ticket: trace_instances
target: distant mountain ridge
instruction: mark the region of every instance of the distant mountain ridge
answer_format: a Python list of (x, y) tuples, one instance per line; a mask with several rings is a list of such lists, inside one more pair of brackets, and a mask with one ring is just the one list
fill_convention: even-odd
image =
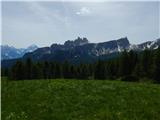
[[(154, 41), (149, 41), (139, 44), (135, 45), (131, 44), (130, 43), (127, 37), (122, 38), (105, 42), (97, 43), (90, 43), (87, 38), (82, 38), (78, 37), (77, 39), (73, 40), (69, 40), (67, 41), (63, 44), (53, 44), (49, 47), (43, 47), (36, 49), (31, 52), (28, 52), (24, 53), (23, 57), (19, 58), (21, 60), (27, 60), (25, 59), (30, 58), (34, 61), (54, 61), (63, 62), (66, 60), (67, 60), (72, 63), (76, 63), (93, 62), (99, 59), (110, 59), (118, 56), (120, 52), (124, 51), (125, 50), (129, 51), (130, 50), (138, 51), (142, 51), (146, 49), (150, 49), (153, 50), (158, 48), (159, 46), (160, 48), (160, 39), (158, 39)], [(1, 65), (7, 67), (13, 65), (16, 61), (18, 59), (11, 59), (9, 60), (3, 60)]]
[(160, 45), (160, 38), (154, 41), (149, 41), (139, 44), (135, 45), (131, 45), (129, 49), (131, 50), (135, 50), (138, 51), (136, 50), (141, 51), (147, 49), (152, 49), (150, 50), (157, 49)]
[(1, 60), (8, 59), (13, 59), (22, 57), (25, 53), (32, 52), (38, 48), (36, 45), (32, 45), (26, 48), (19, 48), (19, 49), (12, 46), (5, 45), (1, 45), (0, 48), (1, 46)]
[(56, 59), (60, 57), (63, 59), (61, 60), (67, 59), (71, 59), (75, 58), (76, 59), (86, 57), (95, 57), (109, 54), (123, 51), (123, 50), (128, 48), (130, 45), (129, 41), (128, 41), (127, 37), (118, 39), (119, 40), (115, 40), (99, 43), (89, 43), (88, 39), (86, 38), (82, 38), (78, 37), (78, 38), (72, 41), (70, 40), (67, 41), (63, 44), (53, 44), (49, 47), (45, 47), (41, 48), (38, 49), (33, 52), (29, 53), (26, 53), (23, 57), (23, 58), (27, 58), (29, 57), (35, 60), (52, 60)]
[(27, 58), (29, 57), (35, 60), (56, 60), (57, 58), (61, 58), (62, 60), (67, 59), (83, 59), (84, 57), (95, 58), (93, 57), (98, 57), (115, 53), (117, 53), (121, 52), (125, 50), (133, 50), (140, 51), (146, 49), (155, 49), (159, 47), (160, 45), (160, 39), (158, 39), (155, 41), (150, 41), (136, 45), (131, 45), (127, 37), (122, 38), (105, 42), (97, 43), (89, 43), (88, 39), (86, 38), (82, 38), (78, 37), (77, 39), (73, 40), (69, 40), (67, 41), (63, 44), (53, 44), (49, 47), (43, 47), (38, 49), (33, 52), (29, 53), (26, 53), (23, 57), (23, 58)]

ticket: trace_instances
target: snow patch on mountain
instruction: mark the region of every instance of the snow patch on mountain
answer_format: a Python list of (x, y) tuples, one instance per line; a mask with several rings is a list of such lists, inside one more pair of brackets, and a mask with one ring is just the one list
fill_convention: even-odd
[(32, 52), (38, 48), (36, 45), (32, 45), (26, 48), (19, 48), (19, 49), (12, 46), (5, 45), (1, 45), (0, 48), (1, 46), (1, 57), (2, 61), (4, 59), (12, 59), (22, 57), (25, 53)]

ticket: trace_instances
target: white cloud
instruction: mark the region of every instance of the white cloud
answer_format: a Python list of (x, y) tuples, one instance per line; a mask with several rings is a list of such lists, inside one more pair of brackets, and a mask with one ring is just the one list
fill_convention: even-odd
[(52, 11), (52, 12), (47, 8), (41, 4), (37, 2), (29, 2), (28, 7), (29, 5), (30, 10), (36, 15), (45, 21), (51, 23), (53, 23), (54, 20), (57, 20), (61, 22), (64, 22), (64, 17), (57, 13)]
[(86, 15), (91, 13), (90, 9), (86, 7), (82, 7), (78, 12), (75, 13), (78, 15)]

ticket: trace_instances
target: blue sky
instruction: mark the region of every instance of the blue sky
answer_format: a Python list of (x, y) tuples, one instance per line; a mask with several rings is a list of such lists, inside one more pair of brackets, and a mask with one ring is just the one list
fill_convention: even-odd
[(2, 44), (6, 44), (17, 47), (26, 47), (32, 44), (36, 44), (40, 47), (45, 46), (49, 46), (54, 43), (63, 43), (67, 40), (72, 40), (78, 37), (87, 37), (90, 42), (102, 42), (116, 39), (127, 36), (131, 43), (135, 44), (150, 40), (154, 40), (160, 37), (160, 32), (159, 30), (160, 26), (159, 22), (160, 12), (160, 3), (156, 2), (108, 2), (53, 2), (55, 1), (47, 2), (26, 2), (2, 2)]

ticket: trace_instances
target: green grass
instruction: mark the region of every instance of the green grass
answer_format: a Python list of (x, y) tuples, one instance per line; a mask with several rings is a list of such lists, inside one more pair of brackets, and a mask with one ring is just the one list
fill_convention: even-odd
[(2, 116), (2, 120), (160, 120), (160, 85), (156, 84), (144, 83), (131, 83), (118, 81), (86, 80), (51, 80), (17, 81), (7, 81), (6, 78), (2, 78), (1, 100), (2, 104), (1, 112)]

